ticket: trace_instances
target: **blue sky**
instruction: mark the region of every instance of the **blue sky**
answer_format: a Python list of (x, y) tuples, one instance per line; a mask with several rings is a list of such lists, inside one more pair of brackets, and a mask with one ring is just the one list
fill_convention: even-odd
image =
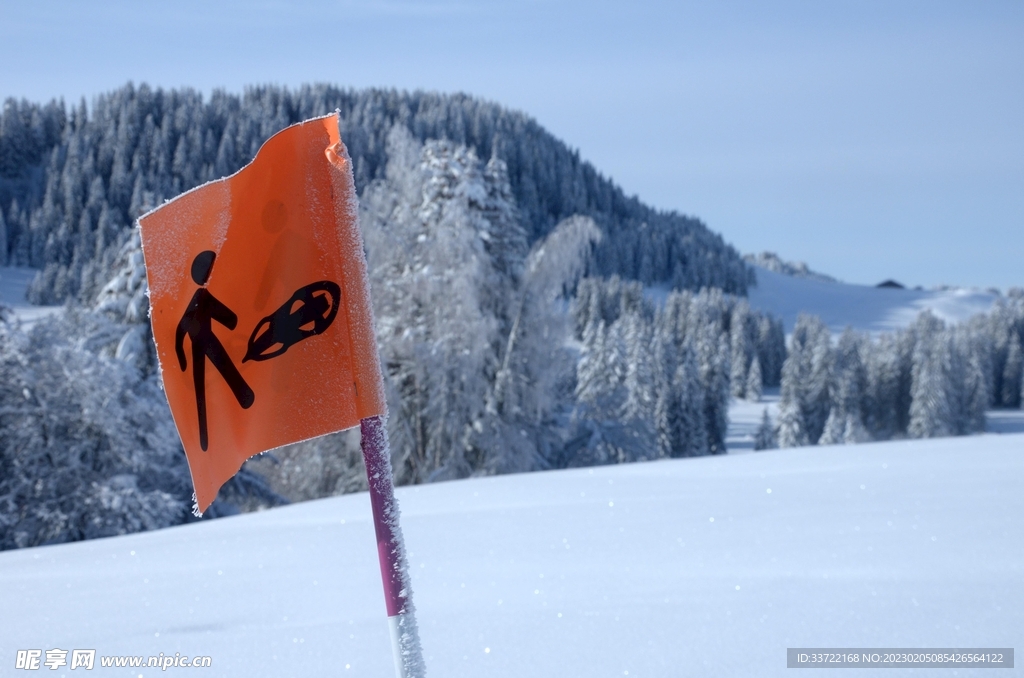
[(0, 97), (86, 99), (131, 80), (159, 86), (240, 91), (246, 84), (314, 82), (467, 92), (525, 111), (625, 188), (655, 206), (698, 216), (743, 252), (769, 249), (850, 282), (874, 283), (890, 276), (912, 285), (1024, 286), (1024, 2), (922, 2), (630, 3), (524, 0), (513, 2), (146, 2), (114, 0), (101, 3), (0, 0)]

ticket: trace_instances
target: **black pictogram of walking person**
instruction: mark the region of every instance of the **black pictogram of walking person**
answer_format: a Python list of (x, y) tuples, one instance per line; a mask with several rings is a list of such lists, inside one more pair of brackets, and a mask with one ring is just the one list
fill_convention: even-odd
[(216, 255), (213, 251), (203, 251), (194, 258), (191, 267), (191, 277), (198, 287), (176, 329), (175, 348), (181, 370), (188, 369), (184, 347), (184, 338), (187, 333), (191, 341), (192, 367), (198, 412), (200, 445), (205, 452), (208, 448), (207, 408), (205, 388), (205, 362), (207, 358), (221, 374), (241, 407), (247, 410), (254, 402), (256, 396), (241, 375), (212, 329), (212, 321), (216, 321), (233, 331), (238, 321), (236, 314), (214, 297), (205, 286), (210, 276)]

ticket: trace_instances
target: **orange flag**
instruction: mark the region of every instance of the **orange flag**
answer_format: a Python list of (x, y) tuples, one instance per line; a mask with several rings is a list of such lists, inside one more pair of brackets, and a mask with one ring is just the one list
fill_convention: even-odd
[(139, 218), (150, 293), (152, 326), (168, 402), (188, 459), (199, 512), (204, 511), (248, 457), (263, 451), (358, 425), (361, 419), (386, 413), (378, 354), (375, 343), (364, 255), (357, 220), (357, 204), (350, 159), (339, 135), (337, 114), (290, 126), (267, 140), (251, 163), (232, 176), (205, 184)]

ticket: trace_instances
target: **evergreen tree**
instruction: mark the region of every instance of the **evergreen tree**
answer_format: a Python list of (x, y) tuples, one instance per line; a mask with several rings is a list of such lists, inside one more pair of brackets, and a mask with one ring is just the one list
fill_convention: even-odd
[(832, 383), (829, 388), (831, 397), (830, 412), (818, 444), (846, 444), (864, 442), (870, 439), (864, 422), (865, 394), (867, 387), (867, 373), (861, 358), (862, 347), (865, 341), (848, 327), (841, 337), (834, 353), (834, 362), (832, 372)]
[(812, 443), (817, 443), (823, 432), (830, 412), (832, 399), (832, 368), (833, 354), (831, 344), (831, 334), (819, 319), (813, 330), (813, 342), (810, 346), (809, 366), (806, 395), (804, 402), (805, 418), (808, 428), (808, 436)]
[(577, 369), (575, 396), (577, 401), (592, 404), (600, 403), (614, 390), (617, 383), (609, 382), (609, 377), (615, 374), (613, 366), (609, 364), (609, 353), (606, 348), (607, 331), (603, 320), (592, 320), (586, 328)]
[(696, 351), (700, 383), (702, 387), (704, 404), (704, 416), (710, 454), (724, 454), (726, 450), (725, 442), (728, 425), (729, 379), (730, 368), (727, 335), (719, 332), (719, 328), (714, 325), (705, 325), (697, 332), (696, 343)]
[(652, 329), (641, 315), (632, 313), (623, 317), (624, 330), (623, 335), (625, 347), (626, 367), (624, 382), (626, 395), (622, 410), (622, 417), (627, 420), (634, 419), (649, 420), (653, 419), (653, 409), (655, 405), (655, 366), (651, 364)]
[(9, 261), (8, 252), (9, 244), (8, 235), (8, 231), (3, 209), (0, 205), (0, 266), (7, 266)]
[(925, 311), (916, 322), (917, 342), (913, 358), (913, 376), (912, 399), (908, 432), (911, 437), (920, 438), (949, 436), (955, 432), (955, 419), (953, 409), (950, 402), (954, 385), (949, 378), (949, 368), (953, 355), (950, 339), (945, 332), (944, 323)]
[(786, 357), (785, 334), (781, 320), (762, 314), (757, 321), (757, 351), (763, 375), (763, 382), (765, 386), (779, 386), (781, 381), (782, 367)]
[(798, 318), (792, 336), (790, 349), (783, 367), (780, 392), (779, 443), (782, 447), (817, 443), (825, 427), (831, 407), (831, 381), (832, 355), (830, 334), (826, 326), (816, 317), (801, 314)]
[(778, 448), (777, 435), (768, 412), (768, 408), (764, 408), (762, 419), (754, 438), (754, 450), (759, 451)]
[(710, 453), (705, 416), (704, 398), (700, 385), (696, 354), (691, 345), (687, 342), (678, 358), (678, 367), (658, 395), (655, 414), (659, 448), (661, 456), (676, 457), (702, 456)]
[(796, 351), (791, 351), (783, 367), (780, 392), (777, 440), (778, 446), (783, 448), (809, 445), (810, 441), (804, 416), (804, 412), (801, 406), (802, 395), (800, 356)]
[(704, 398), (700, 386), (696, 353), (692, 348), (686, 347), (674, 377), (673, 383), (678, 394), (679, 410), (679, 424), (674, 448), (678, 456), (688, 457), (712, 454), (711, 443), (708, 433), (708, 426), (703, 405)]
[(1024, 368), (1024, 360), (1022, 354), (1020, 338), (1016, 333), (1013, 333), (1008, 347), (1008, 353), (1003, 372), (1001, 401), (1004, 406), (1015, 408), (1021, 408), (1021, 375)]
[(748, 401), (755, 402), (759, 402), (763, 394), (762, 374), (759, 357), (755, 355), (753, 359), (748, 373), (745, 391), (745, 396)]
[(878, 439), (889, 439), (899, 430), (898, 415), (900, 396), (899, 392), (900, 380), (899, 352), (895, 335), (883, 334), (867, 354), (866, 362), (867, 380), (867, 391), (866, 395), (867, 411), (866, 424)]
[(754, 351), (753, 341), (751, 335), (751, 327), (749, 307), (746, 302), (741, 301), (734, 306), (730, 321), (731, 351), (731, 370), (730, 379), (732, 396), (739, 398), (747, 397), (746, 391), (750, 366)]

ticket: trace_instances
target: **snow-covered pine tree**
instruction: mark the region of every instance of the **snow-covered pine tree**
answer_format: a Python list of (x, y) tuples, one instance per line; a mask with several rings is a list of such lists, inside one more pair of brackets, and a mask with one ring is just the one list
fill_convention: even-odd
[(726, 454), (725, 442), (728, 425), (728, 417), (730, 360), (728, 336), (716, 324), (706, 324), (698, 330), (695, 342), (699, 379), (703, 391), (704, 409), (704, 417), (710, 454)]
[(622, 416), (627, 396), (626, 380), (627, 368), (626, 324), (630, 322), (630, 316), (624, 316), (606, 328), (603, 321), (592, 319), (586, 331), (577, 371), (576, 402), (571, 416), (568, 440), (563, 451), (562, 466), (577, 466), (625, 462), (656, 457), (658, 453), (657, 435), (653, 418), (639, 417), (624, 421)]
[(624, 420), (637, 420), (652, 421), (654, 417), (655, 393), (655, 367), (652, 363), (653, 354), (651, 348), (653, 337), (653, 328), (640, 313), (629, 313), (621, 318), (620, 322), (624, 325), (623, 336), (625, 347), (626, 371), (624, 379), (625, 393), (625, 400), (622, 407), (622, 416)]
[(998, 299), (987, 316), (983, 332), (988, 338), (991, 348), (992, 372), (991, 376), (993, 404), (997, 406), (1011, 406), (1019, 402), (1014, 386), (1020, 378), (1013, 366), (1008, 367), (1008, 363), (1016, 362), (1018, 352), (1013, 349), (1014, 342), (1020, 344), (1024, 339), (1024, 297), (1020, 288), (1011, 288), (1004, 297)]
[(807, 431), (807, 427), (801, 402), (803, 398), (801, 361), (803, 357), (802, 345), (794, 345), (791, 349), (783, 366), (782, 372), (777, 430), (777, 440), (778, 446), (783, 448), (810, 445), (810, 441)]
[(831, 406), (829, 390), (832, 358), (831, 341), (828, 329), (817, 317), (800, 314), (794, 327), (789, 351), (783, 367), (780, 392), (779, 445), (785, 447), (817, 443), (824, 429)]
[(29, 261), (29, 255), (31, 240), (31, 235), (28, 225), (28, 217), (21, 209), (17, 198), (13, 198), (7, 216), (8, 237), (11, 243), (9, 253), (8, 265), (27, 266)]
[(758, 318), (757, 325), (757, 349), (765, 386), (780, 386), (782, 367), (786, 357), (785, 333), (781, 320), (767, 315), (763, 315)]
[(864, 420), (865, 394), (867, 387), (867, 373), (861, 357), (867, 340), (847, 328), (841, 336), (835, 350), (829, 390), (831, 396), (830, 413), (818, 443), (823, 445), (860, 443), (870, 439)]
[(1024, 409), (1024, 371), (1020, 376), (1022, 384), (1022, 389), (1019, 395), (1020, 400), (1021, 404), (1021, 408)]
[(741, 300), (736, 303), (732, 310), (730, 323), (731, 361), (730, 383), (732, 396), (739, 398), (747, 397), (746, 390), (751, 361), (754, 354), (753, 325), (749, 307), (746, 301)]
[(696, 352), (688, 342), (684, 345), (677, 369), (673, 377), (673, 386), (677, 395), (678, 411), (677, 427), (674, 440), (675, 456), (689, 457), (706, 455), (711, 453), (707, 422), (705, 415), (704, 399), (700, 383)]
[(917, 342), (913, 357), (913, 374), (912, 397), (908, 434), (915, 438), (924, 438), (948, 436), (955, 432), (955, 418), (951, 400), (954, 396), (953, 391), (956, 387), (950, 379), (949, 367), (954, 356), (950, 337), (945, 331), (944, 323), (926, 310), (919, 317), (915, 324)]
[(899, 380), (899, 356), (895, 336), (891, 334), (882, 334), (866, 353), (867, 390), (865, 398), (867, 405), (866, 425), (875, 437), (883, 440), (892, 437), (898, 429), (897, 419)]
[(1022, 387), (1021, 375), (1024, 370), (1024, 357), (1019, 336), (1016, 332), (1010, 332), (1011, 337), (1008, 346), (1007, 357), (1003, 371), (1001, 401), (1004, 406), (1014, 408), (1021, 408), (1021, 401), (1020, 395)]
[(658, 394), (655, 412), (655, 426), (657, 431), (660, 456), (683, 457), (702, 456), (710, 453), (705, 416), (705, 404), (699, 377), (696, 354), (690, 342), (686, 341), (676, 359), (677, 368), (664, 383)]
[(759, 451), (778, 448), (777, 434), (768, 412), (768, 408), (764, 408), (761, 422), (755, 434), (753, 449)]
[(971, 320), (952, 329), (954, 346), (958, 357), (956, 362), (960, 370), (955, 379), (961, 385), (957, 390), (960, 396), (957, 405), (957, 421), (956, 434), (961, 435), (984, 431), (986, 427), (986, 411), (994, 402), (993, 346), (988, 329), (988, 324), (981, 317)]
[(750, 368), (748, 372), (745, 390), (745, 398), (751, 402), (760, 402), (763, 392), (763, 380), (759, 357), (756, 354), (752, 359)]
[(810, 329), (813, 339), (810, 345), (809, 368), (807, 375), (807, 389), (804, 403), (808, 437), (816, 445), (823, 431), (830, 412), (832, 397), (831, 393), (833, 353), (831, 343), (831, 334), (825, 325), (815, 318), (816, 322)]
[(912, 325), (903, 331), (897, 332), (895, 336), (897, 373), (896, 408), (895, 412), (897, 432), (904, 434), (908, 431), (911, 414), (913, 379), (913, 358), (917, 342), (917, 328)]
[(9, 261), (8, 252), (9, 245), (8, 236), (8, 231), (6, 221), (4, 217), (4, 211), (2, 205), (0, 205), (0, 266), (7, 266)]
[(607, 330), (603, 320), (593, 319), (587, 326), (584, 332), (582, 345), (576, 371), (575, 399), (579, 402), (594, 404), (602, 402), (614, 388), (609, 381), (609, 377), (614, 375), (614, 367), (608, 363), (609, 354), (606, 348)]
[(679, 424), (679, 399), (669, 369), (678, 363), (673, 338), (664, 321), (664, 314), (660, 311), (655, 315), (653, 341), (655, 371), (655, 403), (653, 415), (653, 428), (659, 457), (672, 457), (675, 433)]

